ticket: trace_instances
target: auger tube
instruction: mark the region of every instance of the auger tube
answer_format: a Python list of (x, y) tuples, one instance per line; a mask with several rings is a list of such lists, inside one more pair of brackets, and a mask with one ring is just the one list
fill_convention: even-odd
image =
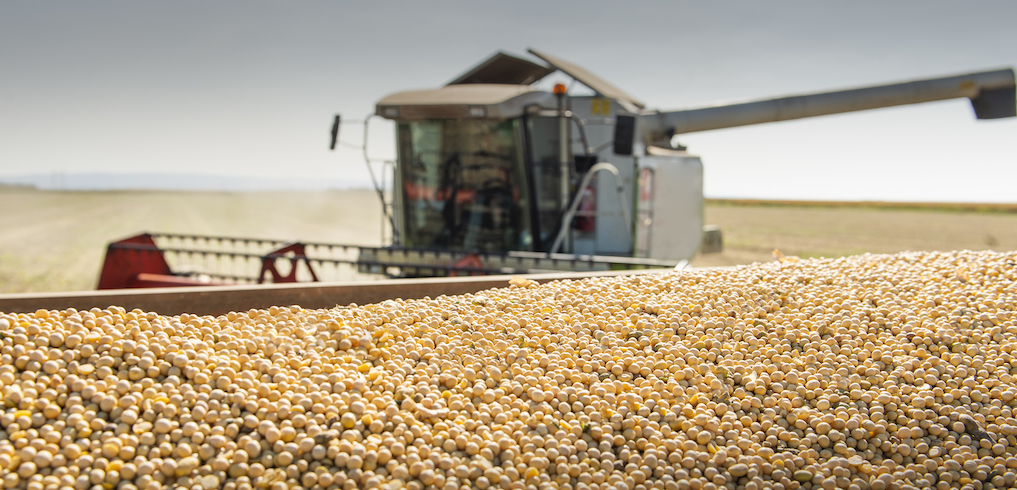
[(1015, 101), (1015, 76), (1012, 68), (992, 71), (816, 94), (794, 96), (727, 105), (685, 110), (644, 112), (640, 117), (641, 133), (645, 141), (657, 141), (679, 134), (865, 110), (959, 98), (970, 98), (978, 119), (991, 119), (1017, 116), (1017, 105)]

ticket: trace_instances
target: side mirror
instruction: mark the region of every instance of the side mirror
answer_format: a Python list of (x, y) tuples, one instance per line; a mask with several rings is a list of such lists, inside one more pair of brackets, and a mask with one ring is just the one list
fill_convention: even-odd
[(337, 114), (335, 116), (334, 123), (331, 130), (331, 140), (330, 149), (334, 150), (336, 146), (338, 140), (340, 123), (341, 119), (341, 115)]
[(615, 120), (614, 139), (613, 138), (614, 153), (618, 155), (632, 155), (635, 133), (635, 123), (636, 119), (634, 116), (618, 115)]

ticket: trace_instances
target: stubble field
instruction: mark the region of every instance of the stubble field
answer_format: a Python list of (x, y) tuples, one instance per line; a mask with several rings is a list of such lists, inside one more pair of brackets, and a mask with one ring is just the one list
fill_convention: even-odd
[[(219, 193), (207, 192), (62, 192), (0, 187), (0, 293), (94, 290), (107, 243), (145, 231), (285, 239), (372, 246), (381, 244), (381, 211), (376, 195), (370, 191)], [(724, 253), (696, 256), (691, 265), (703, 267), (733, 265), (772, 260), (772, 250), (802, 257), (833, 257), (866, 253), (891, 253), (909, 250), (1017, 250), (1017, 213), (1012, 205), (971, 209), (953, 206), (909, 206), (774, 203), (711, 201), (706, 204), (706, 222), (720, 226), (724, 235)]]
[(95, 289), (108, 242), (145, 232), (179, 233), (312, 241), (358, 245), (380, 245), (381, 211), (375, 193), (367, 191), (220, 193), (212, 192), (63, 192), (8, 189), (0, 191), (0, 292), (1, 293), (86, 290)]

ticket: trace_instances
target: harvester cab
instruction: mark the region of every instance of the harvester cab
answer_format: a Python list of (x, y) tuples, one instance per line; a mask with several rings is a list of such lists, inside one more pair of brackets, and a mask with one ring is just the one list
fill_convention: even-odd
[[(498, 53), (439, 89), (395, 93), (377, 102), (377, 115), (396, 121), (397, 153), (392, 208), (398, 246), (447, 250), (518, 251), (672, 259), (690, 258), (697, 250), (703, 225), (702, 200), (702, 167), (699, 158), (667, 147), (649, 148), (629, 131), (627, 144), (614, 138), (619, 115), (631, 124), (645, 104), (578, 66), (531, 49), (546, 65)], [(572, 95), (559, 83), (549, 92), (532, 86), (558, 69), (594, 91), (592, 95)], [(655, 178), (666, 181), (668, 193), (654, 193)], [(616, 145), (630, 149), (619, 155)]]
[[(99, 288), (110, 288), (362, 279), (364, 274), (405, 277), (561, 271), (577, 272), (675, 267), (703, 250), (704, 237), (702, 164), (699, 158), (670, 143), (677, 134), (956, 98), (969, 98), (979, 120), (1016, 116), (1014, 70), (1006, 69), (871, 87), (686, 110), (658, 111), (579, 66), (546, 53), (530, 50), (533, 61), (498, 52), (441, 88), (394, 93), (378, 101), (374, 115), (396, 123), (396, 158), (389, 191), (376, 182), (392, 243), (373, 247), (246, 238), (147, 233), (109, 244)], [(581, 93), (559, 84), (545, 91), (549, 75), (558, 71), (590, 89)], [(333, 150), (343, 121), (337, 116), (331, 130)]]

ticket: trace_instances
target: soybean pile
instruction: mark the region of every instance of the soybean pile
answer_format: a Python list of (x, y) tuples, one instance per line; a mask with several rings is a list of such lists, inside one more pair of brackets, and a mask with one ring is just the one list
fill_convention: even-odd
[(474, 294), (315, 310), (292, 306), (208, 316), (167, 316), (116, 307), (0, 315), (0, 379), (5, 407), (0, 423), (0, 477), (5, 488), (154, 490), (167, 487), (200, 489), (505, 488), (624, 489), (1006, 488), (1017, 483), (1016, 303), (1017, 254), (967, 251), (779, 261), (734, 268), (560, 281), (542, 285), (516, 277), (509, 287)]

